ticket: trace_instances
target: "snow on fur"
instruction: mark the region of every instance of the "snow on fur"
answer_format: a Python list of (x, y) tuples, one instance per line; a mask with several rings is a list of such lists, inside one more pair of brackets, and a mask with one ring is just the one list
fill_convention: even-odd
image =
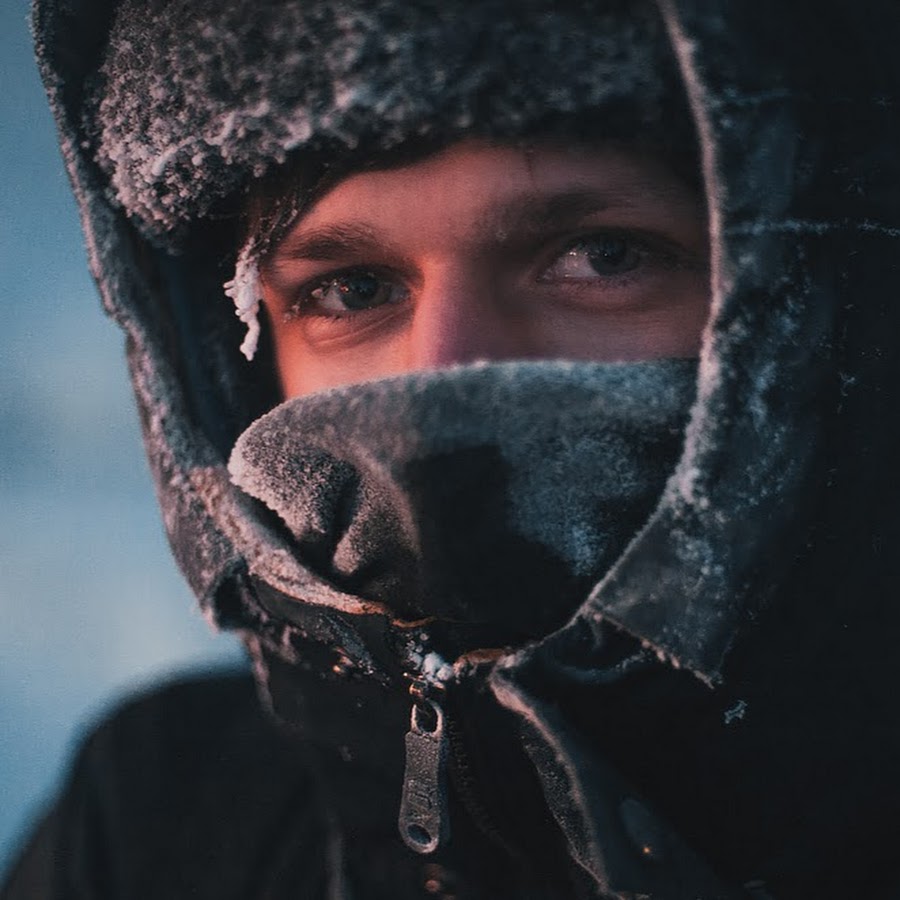
[[(605, 104), (618, 104), (616, 116), (607, 115), (603, 126), (610, 137), (652, 133), (667, 141), (688, 121), (680, 101), (665, 96), (674, 82), (671, 58), (658, 20), (647, 7), (627, 13), (550, 9), (531, 2), (511, 4), (494, 0), (459, 11), (438, 2), (361, 4), (353, 2), (174, 0), (125, 0), (119, 11), (87, 120), (97, 142), (97, 160), (108, 175), (117, 202), (157, 238), (207, 211), (249, 179), (284, 161), (293, 150), (311, 145), (392, 147), (412, 137), (471, 133), (522, 134), (549, 114), (590, 114)], [(479, 50), (487, 45), (498, 49), (488, 57)], [(259, 48), (265, 46), (265, 65), (259, 65)]]

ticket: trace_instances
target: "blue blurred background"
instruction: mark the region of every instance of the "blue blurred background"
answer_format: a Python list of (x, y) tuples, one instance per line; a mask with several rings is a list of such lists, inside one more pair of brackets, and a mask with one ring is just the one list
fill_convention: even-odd
[(114, 325), (103, 317), (93, 283), (88, 276), (78, 220), (31, 51), (27, 0), (5, 0), (0, 6), (0, 457), (0, 871), (4, 870), (29, 824), (52, 795), (79, 735), (123, 694), (174, 671), (237, 663), (241, 657), (233, 638), (212, 635), (169, 557), (142, 449), (125, 370), (122, 338)]

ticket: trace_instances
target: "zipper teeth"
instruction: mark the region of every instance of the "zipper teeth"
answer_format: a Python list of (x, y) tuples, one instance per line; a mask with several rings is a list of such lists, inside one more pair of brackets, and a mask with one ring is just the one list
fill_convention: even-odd
[(460, 800), (476, 826), (484, 835), (497, 844), (514, 860), (531, 868), (523, 852), (503, 836), (494, 818), (479, 798), (477, 788), (477, 779), (473, 772), (472, 766), (464, 745), (464, 738), (455, 717), (444, 708), (445, 724), (448, 735), (454, 781)]

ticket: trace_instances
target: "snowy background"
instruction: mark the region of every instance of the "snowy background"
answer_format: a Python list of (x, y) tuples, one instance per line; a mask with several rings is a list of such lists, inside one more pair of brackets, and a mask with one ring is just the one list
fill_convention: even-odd
[(87, 270), (78, 221), (32, 55), (28, 22), (28, 0), (5, 0), (0, 6), (0, 357), (0, 843), (0, 872), (63, 773), (74, 743), (103, 711), (128, 691), (176, 671), (239, 661), (239, 652), (232, 638), (212, 635), (170, 559), (155, 504), (125, 373), (122, 337), (103, 315)]

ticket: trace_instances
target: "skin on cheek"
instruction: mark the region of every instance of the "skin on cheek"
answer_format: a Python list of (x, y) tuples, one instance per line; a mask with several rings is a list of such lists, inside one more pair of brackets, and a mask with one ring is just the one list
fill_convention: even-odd
[(321, 343), (313, 339), (276, 342), (276, 361), (285, 397), (300, 396), (343, 384), (359, 383), (375, 377), (384, 377), (409, 371), (410, 367), (405, 362), (404, 341), (385, 338), (364, 340), (365, 348), (360, 350), (358, 339), (343, 342), (330, 336)]

